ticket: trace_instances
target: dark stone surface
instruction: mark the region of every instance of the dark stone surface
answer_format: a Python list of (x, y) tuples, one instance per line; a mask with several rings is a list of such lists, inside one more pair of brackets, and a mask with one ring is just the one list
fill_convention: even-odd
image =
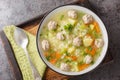
[(5, 51), (4, 51), (1, 39), (0, 40), (0, 80), (13, 80), (13, 78), (14, 80), (13, 75), (11, 71), (10, 66), (8, 62), (7, 56), (5, 55)]
[[(108, 31), (109, 37), (109, 44), (110, 52), (113, 54), (114, 58), (114, 62), (98, 68), (95, 70), (85, 75), (79, 76), (77, 76), (69, 80), (120, 80), (120, 44), (120, 24), (120, 0), (89, 0), (92, 6), (92, 7), (96, 9), (99, 15), (105, 24)], [(43, 12), (41, 8), (42, 8), (46, 6), (49, 6), (43, 9), (47, 10), (46, 11), (58, 5), (64, 4), (65, 3), (70, 0), (55, 0), (49, 1), (51, 0), (45, 0), (41, 2), (40, 0), (0, 0), (0, 13), (2, 12), (5, 14), (0, 14), (0, 31), (4, 25), (14, 24), (18, 24), (21, 23), (25, 20), (27, 20), (31, 18), (35, 15), (37, 14), (38, 15)], [(0, 80), (13, 80), (13, 75), (10, 69), (10, 65), (8, 63), (7, 57), (6, 57), (1, 40), (0, 38)], [(41, 7), (39, 3), (43, 3), (42, 4), (43, 7)], [(50, 3), (47, 3), (48, 2)], [(13, 16), (15, 17), (12, 17)]]
[(0, 27), (4, 27), (3, 26), (14, 24), (15, 25), (23, 24), (22, 23), (31, 19), (35, 17), (37, 17), (46, 12), (49, 10), (50, 10), (56, 7), (57, 6), (62, 5), (68, 3), (66, 4), (70, 3), (78, 1), (79, 0), (0, 0)]

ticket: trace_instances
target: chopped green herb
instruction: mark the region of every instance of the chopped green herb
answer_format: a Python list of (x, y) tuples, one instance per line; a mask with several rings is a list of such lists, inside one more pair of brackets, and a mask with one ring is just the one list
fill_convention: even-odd
[(50, 49), (49, 51), (50, 53), (54, 53), (54, 50)]
[(72, 61), (71, 60), (69, 59), (64, 62), (68, 63)]
[(88, 47), (88, 48), (91, 52), (92, 48), (92, 47)]
[(51, 58), (50, 56), (46, 56), (46, 58), (49, 62)]
[(65, 54), (68, 56), (69, 56), (69, 54), (66, 50)]
[(82, 61), (78, 63), (80, 64), (81, 65), (85, 62)]
[(83, 56), (87, 56), (85, 55), (89, 54), (84, 52)]
[(64, 26), (64, 29), (67, 31), (71, 31), (73, 29), (73, 25), (69, 24), (68, 24)]
[(43, 34), (40, 34), (41, 37)]
[(92, 61), (91, 64), (94, 64), (94, 61)]

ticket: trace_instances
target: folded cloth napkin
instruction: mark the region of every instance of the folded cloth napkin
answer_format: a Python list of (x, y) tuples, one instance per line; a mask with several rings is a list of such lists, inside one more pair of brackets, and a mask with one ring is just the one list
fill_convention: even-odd
[[(18, 45), (16, 43), (13, 36), (14, 36), (14, 31), (16, 27), (13, 25), (9, 26), (6, 26), (4, 29), (4, 31), (11, 45), (14, 52), (14, 54), (18, 63), (19, 66), (22, 73), (23, 77), (24, 80), (34, 80), (34, 78), (32, 74), (32, 70), (31, 68), (28, 60), (23, 49)], [(45, 71), (46, 67), (46, 66), (42, 61), (37, 51), (36, 43), (36, 39), (35, 36), (34, 36), (31, 34), (25, 31), (26, 35), (27, 34), (29, 42), (27, 48), (29, 54), (32, 61), (39, 73), (41, 77), (42, 77)]]

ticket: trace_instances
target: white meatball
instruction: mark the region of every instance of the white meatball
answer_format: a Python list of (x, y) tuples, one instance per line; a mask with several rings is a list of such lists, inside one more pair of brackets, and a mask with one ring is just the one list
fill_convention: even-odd
[(77, 12), (74, 10), (69, 10), (68, 13), (68, 17), (73, 18), (71, 19), (76, 19), (77, 17)]
[(57, 27), (57, 22), (55, 21), (50, 21), (48, 24), (48, 29), (51, 30), (55, 30)]
[(46, 50), (44, 51), (49, 50), (49, 48), (50, 46), (48, 41), (47, 40), (43, 40), (42, 42), (42, 46), (43, 50)]
[(84, 59), (84, 61), (86, 64), (90, 64), (91, 63), (93, 59), (92, 56), (88, 55), (86, 55)]
[(62, 32), (59, 32), (59, 34), (58, 32), (56, 36), (58, 40), (64, 40), (65, 38)]
[(82, 42), (81, 38), (77, 37), (73, 39), (73, 45), (79, 47), (82, 43)]
[(61, 63), (60, 68), (62, 71), (70, 71), (70, 65), (69, 65), (66, 63)]
[(82, 17), (82, 18), (85, 24), (88, 24), (92, 22), (93, 21), (93, 17), (91, 15), (87, 14)]
[(95, 41), (95, 45), (97, 48), (101, 48), (104, 44), (104, 43), (103, 39), (96, 39)]

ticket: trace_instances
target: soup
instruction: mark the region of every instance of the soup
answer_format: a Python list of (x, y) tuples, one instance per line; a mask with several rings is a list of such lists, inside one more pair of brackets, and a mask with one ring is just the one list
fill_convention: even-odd
[(78, 72), (83, 70), (94, 64), (100, 55), (103, 45), (104, 47), (104, 42), (102, 37), (102, 33), (99, 26), (98, 21), (97, 23), (93, 16), (76, 10), (68, 10), (61, 12), (57, 13), (49, 18), (42, 28), (42, 30), (40, 34), (40, 43), (42, 47), (43, 53), (48, 62), (49, 62), (56, 67), (63, 71), (70, 72)]

